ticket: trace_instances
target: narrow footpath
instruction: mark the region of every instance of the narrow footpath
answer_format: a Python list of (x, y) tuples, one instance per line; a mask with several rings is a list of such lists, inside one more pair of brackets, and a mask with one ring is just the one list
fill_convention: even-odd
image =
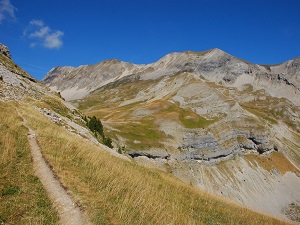
[(60, 183), (55, 177), (53, 173), (47, 164), (41, 152), (41, 150), (38, 144), (35, 132), (30, 128), (26, 122), (25, 118), (20, 114), (19, 114), (23, 119), (23, 124), (27, 127), (29, 131), (28, 136), (29, 144), (30, 142), (31, 153), (33, 161), (33, 165), (35, 173), (42, 183), (44, 188), (45, 189), (55, 208), (58, 212), (60, 220), (60, 224), (65, 225), (81, 225), (88, 224), (81, 211), (75, 204)]

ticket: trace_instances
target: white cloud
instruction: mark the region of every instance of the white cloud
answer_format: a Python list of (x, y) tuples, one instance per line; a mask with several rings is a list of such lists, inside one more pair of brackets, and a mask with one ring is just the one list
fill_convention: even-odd
[(35, 37), (39, 38), (43, 38), (43, 37), (47, 36), (48, 33), (49, 35), (50, 29), (47, 25), (46, 27), (42, 27), (38, 30), (37, 30), (32, 33), (30, 33), (29, 37), (33, 38)]
[(10, 2), (10, 0), (0, 0), (0, 25), (2, 22), (3, 21), (8, 18), (11, 18), (15, 19), (15, 11), (17, 10)]
[(59, 49), (63, 44), (62, 38), (64, 34), (62, 31), (57, 30), (53, 30), (48, 26), (41, 20), (34, 20), (30, 21), (28, 26), (23, 33), (24, 36), (35, 40), (35, 42), (30, 43), (30, 47), (34, 47), (39, 43), (43, 46), (50, 49)]
[(41, 27), (44, 26), (44, 22), (41, 20), (31, 20), (30, 23), (30, 25), (36, 25)]
[(59, 48), (61, 47), (63, 43), (61, 39), (61, 38), (64, 34), (64, 33), (60, 31), (56, 31), (56, 32), (50, 34), (46, 36), (44, 44), (45, 47), (50, 48)]

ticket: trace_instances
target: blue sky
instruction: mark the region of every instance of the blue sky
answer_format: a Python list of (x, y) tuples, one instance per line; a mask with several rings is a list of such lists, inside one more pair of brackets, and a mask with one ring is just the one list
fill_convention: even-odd
[(246, 1), (240, 0), (186, 0), (182, 1), (172, 0), (91, 0), (87, 1), (77, 0), (0, 0), (0, 42), (9, 47), (14, 61), (39, 80), (53, 67), (61, 65), (67, 65), (76, 66), (95, 63), (112, 58), (135, 63), (150, 63), (156, 61), (163, 56), (173, 51), (202, 51), (217, 47), (237, 57), (259, 64), (275, 64), (300, 56), (300, 0), (250, 0)]

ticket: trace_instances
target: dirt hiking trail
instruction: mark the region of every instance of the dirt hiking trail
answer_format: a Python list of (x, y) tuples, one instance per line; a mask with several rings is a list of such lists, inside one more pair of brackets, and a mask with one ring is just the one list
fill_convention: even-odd
[(44, 188), (45, 189), (55, 208), (58, 212), (60, 220), (60, 224), (65, 225), (80, 225), (89, 224), (87, 220), (83, 215), (83, 214), (79, 208), (72, 200), (60, 183), (55, 177), (53, 173), (47, 164), (41, 152), (41, 150), (38, 144), (35, 132), (30, 128), (25, 118), (19, 113), (19, 114), (23, 120), (23, 125), (29, 129), (28, 138), (30, 144), (31, 153), (33, 161), (33, 165), (35, 173), (42, 183)]

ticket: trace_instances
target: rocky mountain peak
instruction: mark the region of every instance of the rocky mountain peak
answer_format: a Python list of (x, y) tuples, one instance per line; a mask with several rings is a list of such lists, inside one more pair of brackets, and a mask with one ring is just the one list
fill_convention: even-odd
[(11, 59), (11, 57), (10, 52), (8, 47), (1, 43), (0, 44), (0, 54), (2, 54), (10, 59)]
[[(113, 59), (103, 61), (96, 64), (81, 66), (76, 68), (64, 67), (60, 67), (49, 72), (43, 80), (47, 85), (61, 92), (65, 99), (70, 100), (81, 98), (94, 90), (111, 82), (133, 75), (142, 80), (154, 80), (162, 77), (184, 72), (193, 72), (195, 76), (200, 77), (212, 82), (221, 83), (226, 86), (230, 86), (240, 88), (246, 84), (252, 85), (257, 89), (265, 89), (271, 96), (284, 97), (299, 105), (299, 99), (296, 95), (300, 89), (299, 82), (299, 60), (295, 59), (275, 66), (260, 66), (238, 58), (229, 54), (218, 48), (214, 48), (209, 50), (201, 52), (196, 52), (190, 51), (169, 53), (157, 61), (153, 63), (145, 65), (138, 65)], [(71, 90), (78, 93), (81, 91), (85, 94), (76, 96), (70, 95)], [(281, 92), (277, 91), (280, 85), (288, 85), (288, 88), (280, 88)]]
[(227, 56), (231, 56), (231, 55), (222, 50), (218, 48), (214, 48), (208, 52), (210, 53), (210, 54), (215, 56), (217, 57), (220, 56), (218, 57), (226, 55)]
[(110, 59), (102, 61), (104, 63), (119, 63), (123, 62), (117, 59), (111, 58), (113, 59)]

